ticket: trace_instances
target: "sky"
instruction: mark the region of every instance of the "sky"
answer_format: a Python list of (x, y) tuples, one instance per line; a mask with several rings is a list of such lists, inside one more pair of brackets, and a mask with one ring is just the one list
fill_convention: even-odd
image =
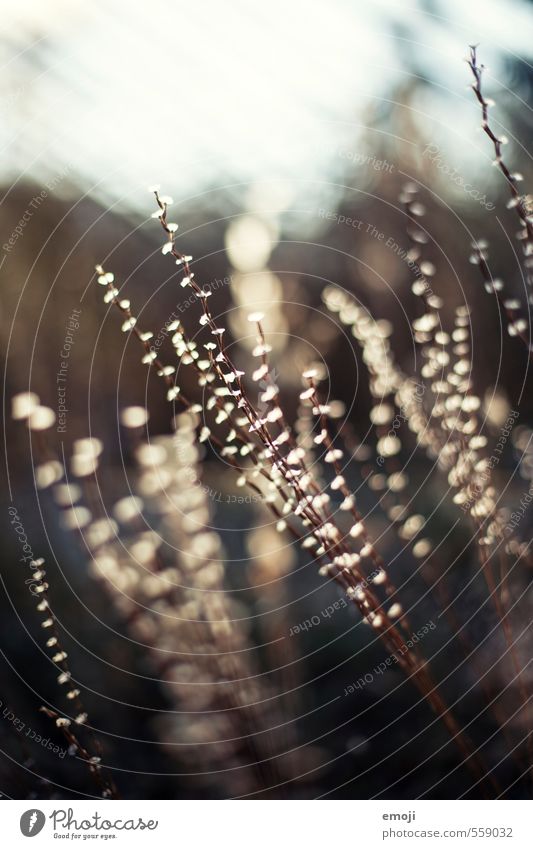
[(444, 3), (343, 0), (271, 0), (267, 3), (166, 0), (137, 3), (125, 0), (96, 0), (89, 4), (74, 0), (26, 0), (21, 5), (0, 0), (4, 33), (0, 56), (3, 72), (0, 86), (2, 178), (9, 186), (26, 176), (39, 180), (54, 178), (67, 168), (77, 184), (96, 197), (138, 206), (146, 186), (157, 181), (174, 195), (190, 196), (234, 183), (276, 179), (307, 187), (326, 179), (332, 163), (368, 131), (368, 116), (390, 98), (395, 86), (408, 82), (411, 74), (426, 75), (434, 84), (430, 97), (421, 100), (414, 119), (432, 127), (459, 156), (468, 155), (464, 145), (478, 119), (467, 88), (468, 76), (462, 59), (471, 41), (480, 41), (497, 90), (503, 86), (504, 60), (515, 54), (527, 60), (532, 55), (531, 7), (522, 0), (448, 0)]

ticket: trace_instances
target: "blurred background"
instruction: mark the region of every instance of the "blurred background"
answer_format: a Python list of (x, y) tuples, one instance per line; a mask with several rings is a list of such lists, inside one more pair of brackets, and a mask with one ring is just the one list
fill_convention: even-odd
[[(526, 286), (516, 246), (514, 213), (485, 135), (464, 59), (470, 43), (478, 43), (495, 129), (507, 136), (506, 157), (531, 186), (532, 4), (523, 0), (456, 2), (241, 2), (78, 2), (29, 0), (19, 6), (3, 1), (0, 46), (1, 332), (3, 365), (5, 498), (0, 637), (4, 704), (31, 727), (52, 733), (37, 708), (59, 701), (52, 664), (42, 654), (39, 620), (21, 575), (19, 542), (9, 525), (8, 506), (15, 505), (35, 556), (46, 557), (54, 603), (89, 712), (120, 791), (125, 798), (222, 797), (256, 792), (215, 744), (203, 778), (194, 777), (194, 757), (180, 753), (180, 731), (164, 723), (178, 708), (90, 572), (83, 544), (63, 527), (51, 495), (35, 488), (32, 465), (38, 450), (22, 425), (9, 422), (10, 398), (30, 389), (55, 411), (62, 349), (70, 332), (65, 430), (50, 432), (57, 455), (69, 458), (75, 440), (91, 435), (105, 443), (98, 496), (109, 510), (128, 492), (135, 474), (117, 412), (128, 405), (148, 405), (151, 438), (170, 433), (169, 412), (161, 385), (139, 363), (139, 355), (93, 281), (97, 262), (110, 269), (144, 325), (160, 333), (172, 315), (196, 327), (174, 267), (160, 251), (162, 235), (147, 186), (156, 183), (172, 197), (178, 249), (193, 256), (196, 278), (213, 287), (215, 312), (227, 323), (237, 363), (246, 363), (251, 343), (246, 313), (263, 309), (275, 372), (290, 419), (296, 417), (302, 370), (311, 360), (324, 362), (329, 393), (344, 404), (356, 442), (367, 443), (370, 402), (364, 363), (321, 306), (321, 291), (328, 282), (338, 284), (393, 327), (391, 345), (407, 374), (418, 371), (410, 324), (420, 308), (411, 292), (412, 274), (400, 251), (407, 247), (405, 211), (397, 199), (406, 180), (419, 185), (429, 254), (437, 269), (433, 288), (444, 300), (443, 315), (451, 321), (455, 308), (468, 301), (473, 315), (473, 377), (481, 398), (495, 396), (526, 425), (533, 413), (526, 359), (469, 262), (471, 239), (489, 239), (491, 272), (505, 279), (507, 291), (526, 304)], [(268, 516), (253, 503), (229, 504), (226, 496), (236, 493), (233, 476), (207, 449), (201, 471), (208, 490), (212, 521), (225, 546), (226, 585), (246, 621), (252, 646), (277, 645), (277, 651), (251, 650), (273, 693), (286, 738), (275, 740), (277, 719), (267, 722), (273, 750), (287, 753), (276, 790), (260, 793), (288, 798), (453, 796), (477, 792), (441, 729), (428, 723), (427, 709), (395, 670), (354, 696), (343, 690), (383, 658), (353, 612), (343, 608), (308, 632), (290, 638), (290, 629), (335, 602), (339, 596), (290, 545), (280, 548)], [(83, 765), (23, 740), (0, 715), (1, 791), (7, 796), (82, 796), (94, 793)], [(453, 631), (447, 623), (428, 636), (426, 648), (464, 723), (476, 718), (472, 734), (495, 764), (501, 753), (469, 669), (457, 665)], [(454, 564), (447, 578), (452, 598), (473, 566), (468, 529), (457, 526), (454, 505), (443, 503), (433, 521), (432, 535), (448, 542), (434, 569)], [(434, 602), (407, 558), (397, 556), (394, 575), (421, 626), (436, 615)], [(421, 508), (430, 513), (448, 484), (416, 457), (409, 462)], [(364, 487), (359, 498), (386, 560), (396, 553), (376, 493)], [(527, 792), (514, 764), (504, 758), (498, 777), (517, 797)], [(475, 576), (460, 611), (478, 611), (484, 589)], [(490, 615), (484, 607), (472, 624), (472, 638), (491, 630)], [(503, 481), (515, 462), (511, 444), (496, 472)], [(508, 491), (509, 503), (525, 486), (516, 478)], [(497, 436), (499, 419), (493, 416), (486, 425)], [(366, 475), (355, 468), (353, 486)]]

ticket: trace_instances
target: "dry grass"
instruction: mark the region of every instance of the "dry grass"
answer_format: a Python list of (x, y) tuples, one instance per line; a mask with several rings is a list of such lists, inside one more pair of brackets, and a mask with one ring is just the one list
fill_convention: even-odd
[[(165, 237), (162, 251), (179, 271), (178, 286), (197, 300), (194, 333), (175, 318), (164, 329), (174, 348), (174, 364), (164, 362), (150, 329), (141, 326), (134, 307), (112, 273), (98, 265), (97, 282), (103, 289), (104, 302), (118, 312), (122, 331), (138, 339), (141, 363), (154, 371), (164, 386), (172, 429), (168, 436), (148, 439), (148, 412), (143, 406), (123, 409), (121, 418), (136, 464), (135, 488), (116, 503), (111, 517), (100, 509), (97, 475), (103, 445), (95, 438), (77, 440), (68, 476), (48, 437), (55, 416), (34, 396), (18, 396), (13, 403), (16, 417), (26, 421), (38, 438), (37, 484), (54, 491), (64, 525), (83, 538), (92, 574), (123, 618), (129, 636), (146, 650), (154, 674), (178, 712), (159, 724), (160, 737), (171, 747), (179, 742), (179, 759), (207, 775), (229, 764), (228, 795), (256, 794), (292, 780), (295, 765), (287, 755), (298, 742), (275, 732), (283, 725), (269, 680), (252, 662), (254, 643), (228, 587), (224, 552), (202, 481), (202, 445), (234, 472), (236, 486), (250, 492), (271, 515), (282, 545), (300, 546), (307, 563), (314, 563), (322, 579), (334, 583), (444, 724), (482, 793), (495, 796), (502, 791), (483, 755), (446, 701), (421, 645), (403, 650), (414, 628), (394, 580), (394, 568), (385, 562), (350, 483), (353, 468), (360, 465), (349, 423), (338, 423), (338, 403), (324, 397), (321, 367), (311, 363), (303, 372), (296, 424), (290, 422), (270, 358), (271, 349), (259, 312), (248, 315), (256, 346), (242, 369), (230, 354), (227, 328), (217, 315), (216, 294), (196, 279), (193, 258), (178, 250), (177, 225), (169, 219), (171, 201), (155, 190), (156, 217)], [(415, 451), (437, 466), (458, 519), (469, 523), (490, 600), (506, 643), (503, 665), (511, 685), (512, 708), (489, 688), (485, 690), (495, 720), (522, 768), (531, 769), (531, 748), (515, 738), (508, 718), (519, 714), (530, 729), (529, 692), (513, 586), (530, 553), (514, 529), (508, 533), (508, 514), (493, 478), (493, 449), (479, 416), (482, 404), (472, 380), (471, 315), (467, 305), (457, 308), (452, 326), (446, 326), (442, 299), (433, 291), (439, 274), (428, 253), (417, 186), (408, 183), (399, 198), (408, 223), (406, 241), (415, 270), (412, 289), (420, 305), (420, 314), (412, 319), (412, 336), (418, 353), (419, 371), (407, 375), (394, 358), (391, 323), (380, 320), (342, 288), (328, 284), (323, 291), (324, 309), (349, 332), (365, 366), (372, 402), (364, 465), (375, 464), (368, 482), (411, 565), (434, 582), (439, 555), (425, 530), (427, 518), (414, 508), (404, 454)], [(510, 172), (502, 156), (502, 142), (491, 129), (476, 52), (472, 47), (469, 62), (482, 115), (482, 127), (494, 146), (496, 162), (510, 189), (512, 206), (517, 212), (529, 281), (533, 233), (527, 198), (518, 191), (519, 175)], [(503, 296), (503, 284), (492, 279), (484, 242), (475, 242), (472, 259), (507, 314), (510, 334), (519, 337), (531, 353), (529, 330), (519, 303)], [(101, 783), (103, 795), (114, 795), (114, 786), (102, 776), (99, 761), (73, 736), (71, 717), (54, 717)], [(71, 683), (71, 674), (55, 633), (54, 656), (62, 681)], [(484, 681), (461, 625), (454, 620), (467, 658)], [(50, 612), (43, 572), (39, 572), (40, 612)], [(79, 707), (74, 723), (87, 724), (76, 687), (66, 694)], [(182, 388), (193, 374), (196, 391), (191, 399)], [(444, 614), (453, 615), (440, 590), (436, 593)], [(52, 612), (46, 625), (56, 628)]]

